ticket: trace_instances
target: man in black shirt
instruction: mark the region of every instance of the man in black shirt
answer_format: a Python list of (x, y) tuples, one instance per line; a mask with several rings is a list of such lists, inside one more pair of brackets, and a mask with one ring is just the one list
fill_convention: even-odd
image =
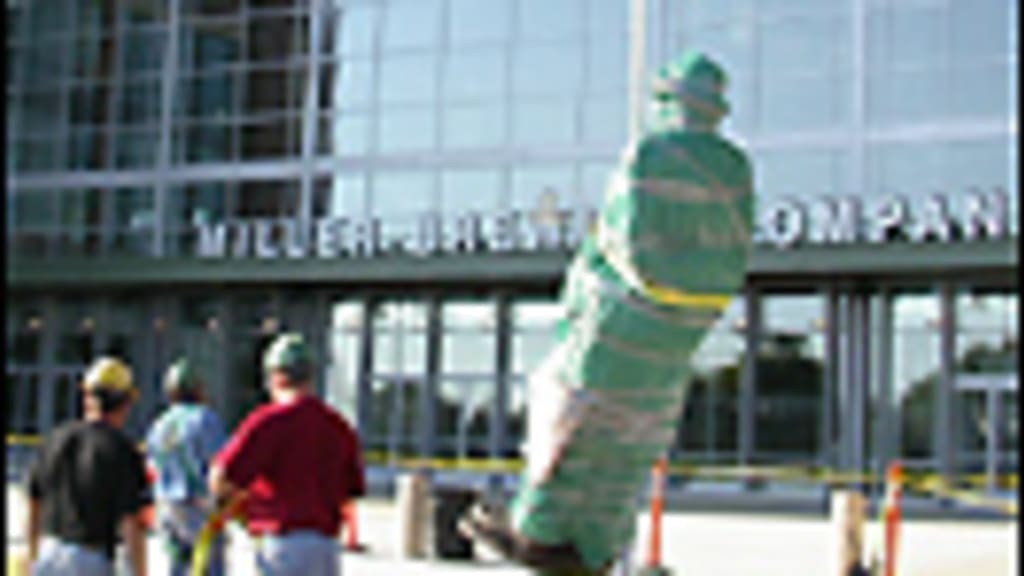
[(141, 513), (148, 499), (143, 456), (122, 430), (137, 394), (129, 368), (116, 358), (100, 357), (88, 370), (82, 383), (84, 419), (62, 425), (51, 432), (29, 474), (28, 557), (34, 576), (75, 574), (85, 576), (112, 576), (114, 572), (114, 553), (119, 533), (124, 540), (135, 576), (146, 576), (145, 530)]

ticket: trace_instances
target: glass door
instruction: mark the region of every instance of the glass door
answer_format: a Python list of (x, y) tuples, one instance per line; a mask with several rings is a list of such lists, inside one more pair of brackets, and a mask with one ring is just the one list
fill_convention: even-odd
[(424, 302), (406, 301), (402, 302), (385, 302), (376, 307), (373, 318), (374, 352), (373, 364), (370, 376), (370, 388), (368, 437), (363, 440), (367, 450), (381, 455), (390, 463), (397, 458), (417, 455), (420, 450), (427, 410), (433, 398), (429, 398), (427, 372), (427, 306)]

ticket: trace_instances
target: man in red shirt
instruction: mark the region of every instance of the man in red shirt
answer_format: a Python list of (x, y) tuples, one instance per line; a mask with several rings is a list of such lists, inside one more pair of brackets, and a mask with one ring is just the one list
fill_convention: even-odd
[(222, 500), (235, 497), (243, 490), (249, 532), (258, 540), (256, 562), (261, 575), (337, 576), (340, 572), (340, 548), (336, 540), (342, 523), (342, 507), (347, 500), (365, 494), (365, 477), (358, 438), (352, 428), (339, 413), (315, 397), (312, 386), (313, 366), (312, 356), (301, 335), (285, 334), (278, 337), (266, 351), (263, 362), (270, 402), (254, 410), (239, 427), (213, 461), (209, 477), (210, 491)]

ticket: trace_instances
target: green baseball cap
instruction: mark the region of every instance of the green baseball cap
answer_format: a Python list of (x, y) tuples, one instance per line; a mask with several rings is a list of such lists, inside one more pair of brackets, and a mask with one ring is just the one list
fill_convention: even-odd
[(164, 390), (166, 393), (177, 392), (193, 392), (201, 388), (201, 379), (198, 372), (187, 358), (179, 358), (169, 366), (165, 373), (164, 380)]
[(722, 67), (704, 53), (697, 51), (687, 51), (678, 58), (664, 66), (655, 77), (653, 84), (653, 95), (657, 101), (682, 100), (685, 105), (698, 108), (724, 116), (729, 113), (730, 107), (723, 94), (729, 80)]
[(301, 334), (295, 333), (288, 333), (278, 336), (268, 347), (263, 358), (263, 367), (265, 372), (276, 370), (299, 370), (311, 368), (313, 362), (312, 353)]

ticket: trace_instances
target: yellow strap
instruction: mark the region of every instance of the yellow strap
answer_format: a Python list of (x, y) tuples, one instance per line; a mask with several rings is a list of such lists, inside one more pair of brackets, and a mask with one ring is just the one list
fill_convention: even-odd
[(608, 232), (603, 231), (603, 227), (599, 226), (598, 235), (600, 249), (606, 260), (619, 275), (636, 290), (649, 299), (666, 306), (693, 308), (710, 308), (716, 310), (724, 310), (734, 297), (730, 294), (710, 294), (692, 293), (661, 285), (643, 277), (639, 272), (625, 257), (621, 250), (616, 248)]

